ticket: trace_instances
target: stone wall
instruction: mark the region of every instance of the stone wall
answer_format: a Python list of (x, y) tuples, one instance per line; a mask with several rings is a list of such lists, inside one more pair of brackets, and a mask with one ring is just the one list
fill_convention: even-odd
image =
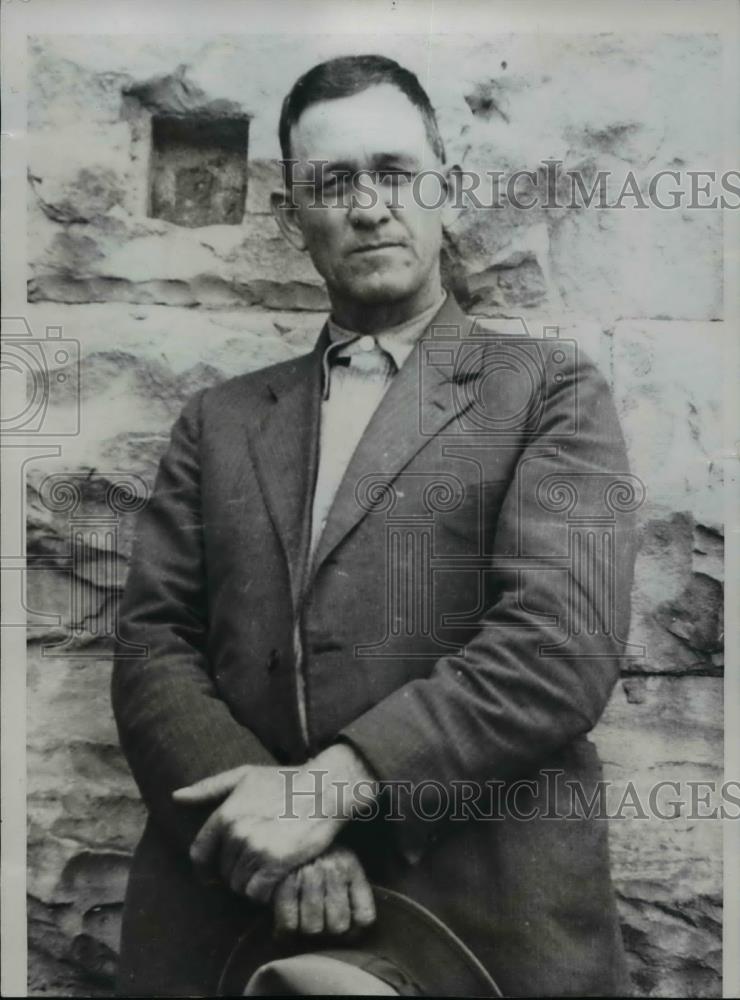
[[(110, 995), (128, 858), (142, 824), (143, 810), (118, 748), (109, 702), (111, 594), (98, 575), (102, 559), (119, 586), (125, 577), (133, 510), (146, 492), (173, 421), (187, 397), (203, 385), (307, 351), (320, 327), (327, 297), (309, 261), (283, 243), (268, 212), (267, 193), (274, 179), (278, 106), (293, 77), (321, 58), (347, 51), (383, 51), (416, 70), (437, 107), (450, 158), (471, 169), (536, 169), (548, 157), (592, 177), (598, 169), (633, 170), (643, 184), (659, 169), (710, 169), (719, 163), (719, 45), (714, 36), (519, 36), (400, 39), (235, 37), (214, 39), (38, 37), (30, 42), (28, 243), (30, 256), (28, 321), (37, 338), (55, 326), (80, 346), (79, 394), (74, 367), (47, 351), (53, 386), (47, 426), (75, 429), (79, 402), (79, 432), (62, 439), (61, 454), (28, 463), (29, 556), (38, 567), (29, 574), (28, 726), (30, 985), (32, 994)], [(722, 513), (719, 394), (722, 381), (722, 228), (718, 212), (571, 209), (518, 212), (511, 207), (463, 211), (448, 237), (446, 278), (469, 310), (491, 317), (523, 317), (533, 333), (554, 324), (595, 358), (614, 389), (635, 472), (647, 483), (634, 597), (633, 642), (645, 645), (647, 656), (630, 664), (595, 735), (610, 776), (646, 791), (657, 779), (720, 779), (722, 756)], [(645, 996), (719, 996), (721, 988), (721, 835), (718, 823), (627, 819), (612, 822), (614, 873), (636, 992)], [(246, 198), (242, 222), (208, 224), (209, 179), (202, 159), (159, 161), (152, 151), (152, 122), (183, 114), (216, 124), (201, 145), (213, 162), (229, 162), (219, 218), (233, 219), (234, 197)], [(234, 121), (233, 143), (246, 145), (246, 170), (219, 126)], [(77, 495), (53, 489), (57, 473), (73, 474)], [(117, 483), (119, 520), (110, 522), (109, 488)]]

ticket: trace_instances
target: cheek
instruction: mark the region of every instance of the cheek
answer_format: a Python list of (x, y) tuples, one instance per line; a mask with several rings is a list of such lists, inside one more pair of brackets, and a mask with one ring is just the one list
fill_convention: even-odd
[(440, 213), (419, 207), (415, 207), (408, 212), (406, 219), (407, 226), (413, 237), (416, 250), (420, 259), (426, 261), (439, 255), (442, 243), (442, 230)]
[(316, 204), (313, 208), (309, 203), (302, 205), (299, 211), (299, 217), (300, 225), (305, 237), (310, 244), (317, 245), (327, 240), (331, 240), (334, 235), (340, 233), (344, 224), (344, 217), (346, 213), (339, 208)]
[(341, 248), (343, 233), (343, 225), (341, 220), (324, 217), (312, 220), (303, 229), (308, 251), (312, 260), (320, 273), (324, 274), (325, 270), (335, 268), (341, 260)]

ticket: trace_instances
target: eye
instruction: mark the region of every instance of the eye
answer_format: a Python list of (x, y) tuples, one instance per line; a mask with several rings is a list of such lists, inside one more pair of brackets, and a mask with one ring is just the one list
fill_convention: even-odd
[(321, 185), (323, 190), (344, 190), (348, 187), (351, 180), (351, 173), (348, 171), (333, 171), (323, 175)]

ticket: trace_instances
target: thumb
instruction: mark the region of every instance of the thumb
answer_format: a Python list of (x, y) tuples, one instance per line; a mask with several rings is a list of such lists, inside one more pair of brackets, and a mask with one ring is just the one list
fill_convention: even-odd
[(177, 802), (183, 804), (198, 804), (224, 798), (230, 794), (246, 774), (249, 769), (249, 765), (245, 765), (207, 777), (188, 786), (173, 791), (173, 799)]

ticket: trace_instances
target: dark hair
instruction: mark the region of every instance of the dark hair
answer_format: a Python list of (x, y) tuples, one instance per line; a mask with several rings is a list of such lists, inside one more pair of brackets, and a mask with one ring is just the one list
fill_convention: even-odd
[(297, 80), (283, 102), (279, 125), (279, 137), (283, 159), (288, 161), (291, 157), (290, 132), (305, 110), (317, 102), (351, 96), (376, 85), (391, 83), (402, 92), (421, 113), (431, 147), (444, 164), (445, 158), (444, 146), (430, 99), (414, 74), (393, 60), (380, 55), (369, 54), (338, 57), (314, 66)]

